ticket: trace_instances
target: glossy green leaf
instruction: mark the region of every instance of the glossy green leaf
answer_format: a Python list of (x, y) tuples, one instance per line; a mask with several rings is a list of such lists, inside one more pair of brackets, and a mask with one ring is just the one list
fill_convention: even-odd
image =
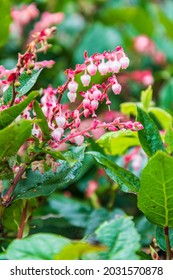
[(108, 222), (104, 222), (95, 232), (97, 240), (107, 247), (108, 251), (107, 252), (99, 253), (100, 257), (100, 259), (109, 260), (135, 260), (139, 259), (139, 258), (136, 253), (140, 248), (140, 237), (135, 227), (131, 217), (123, 216), (122, 217), (118, 217)]
[(166, 148), (169, 154), (171, 154), (173, 151), (173, 130), (172, 129), (168, 129), (168, 130), (165, 135), (165, 139), (164, 139), (167, 146), (167, 148)]
[(66, 152), (64, 155), (65, 157), (69, 157), (69, 162), (63, 160), (59, 160), (59, 166), (56, 172), (54, 172), (51, 170), (46, 172), (42, 174), (38, 171), (33, 172), (30, 168), (26, 172), (26, 179), (21, 179), (17, 185), (14, 193), (15, 199), (32, 198), (30, 197), (46, 196), (50, 195), (55, 189), (62, 189), (66, 187), (70, 183), (74, 182), (81, 171), (82, 167), (82, 163), (84, 156), (84, 151), (87, 146), (82, 146), (80, 147), (75, 147), (70, 154), (70, 152)]
[(42, 131), (45, 138), (48, 139), (50, 138), (50, 133), (48, 125), (47, 120), (38, 102), (36, 100), (34, 103), (34, 110), (36, 113), (37, 120), (38, 119), (42, 121), (38, 123), (38, 124)]
[(0, 32), (0, 46), (1, 46), (6, 43), (7, 40), (9, 35), (9, 26), (11, 22), (11, 15), (10, 17), (11, 9), (11, 4), (9, 0), (1, 0), (0, 9), (0, 15), (1, 13), (0, 22), (0, 27), (1, 25)]
[(110, 132), (106, 133), (97, 140), (97, 143), (104, 149), (107, 154), (114, 155), (120, 155), (124, 153), (129, 147), (140, 145), (137, 132), (128, 130), (122, 131), (121, 129), (120, 131), (114, 132)]
[(151, 107), (149, 110), (149, 113), (152, 113), (154, 115), (161, 125), (163, 129), (167, 129), (166, 130), (172, 127), (173, 122), (173, 118), (172, 117), (169, 113), (164, 110), (160, 108), (155, 107)]
[(0, 114), (0, 129), (1, 129), (7, 126), (13, 122), (33, 100), (34, 99), (38, 96), (39, 92), (38, 91), (34, 91), (30, 93), (26, 99), (18, 104), (8, 108), (8, 109), (3, 110)]
[(145, 111), (148, 111), (148, 109), (150, 106), (150, 104), (152, 100), (152, 92), (153, 94), (152, 89), (150, 85), (147, 89), (141, 92), (141, 102)]
[(105, 248), (102, 246), (94, 245), (82, 242), (74, 242), (72, 243), (67, 245), (63, 247), (62, 251), (61, 251), (56, 255), (55, 255), (54, 259), (59, 260), (78, 260), (82, 258), (82, 256), (88, 253), (96, 252), (105, 251)]
[(11, 156), (15, 155), (18, 151), (24, 142), (30, 137), (32, 128), (31, 121), (27, 120), (21, 120), (7, 127), (0, 131), (0, 160), (5, 157), (5, 158), (9, 158)]
[(132, 192), (137, 193), (139, 189), (139, 178), (129, 171), (124, 169), (116, 164), (110, 160), (105, 156), (97, 152), (88, 152), (88, 154), (91, 154), (100, 165), (103, 166), (108, 176), (114, 181), (118, 183), (121, 190), (125, 192)]
[(72, 225), (79, 227), (86, 227), (88, 218), (91, 212), (91, 207), (88, 203), (72, 198), (65, 197), (64, 195), (56, 194), (52, 194), (48, 199), (48, 203), (50, 208), (53, 213), (59, 214), (65, 219)]
[(7, 258), (11, 260), (52, 260), (55, 254), (56, 254), (61, 251), (64, 246), (70, 243), (71, 242), (67, 239), (63, 237), (57, 235), (46, 233), (48, 234), (44, 234), (40, 233), (41, 234), (36, 234), (20, 240), (14, 240), (8, 247), (6, 253)]
[(160, 151), (149, 160), (147, 165), (144, 169), (141, 176), (141, 183), (140, 188), (138, 194), (138, 205), (139, 209), (143, 212), (149, 221), (153, 223), (162, 227), (173, 227), (173, 196), (172, 192), (173, 176), (173, 158)]
[[(156, 229), (156, 241), (159, 247), (164, 251), (166, 251), (166, 243), (165, 239), (164, 228), (158, 227)], [(173, 229), (171, 229), (173, 228), (169, 229), (169, 235), (170, 245), (172, 249), (173, 247)]]
[(137, 107), (137, 121), (138, 121), (143, 125), (144, 129), (138, 131), (138, 136), (143, 149), (149, 157), (150, 157), (156, 153), (156, 151), (160, 150), (165, 151), (163, 143), (160, 136), (159, 131), (157, 127), (153, 121), (146, 112), (141, 109), (142, 108)]
[[(22, 73), (19, 78), (20, 86), (17, 88), (16, 89), (18, 93), (17, 96), (18, 97), (22, 96), (28, 92), (33, 87), (36, 82), (38, 77), (40, 74), (42, 70), (42, 69), (38, 70), (33, 70), (31, 75), (29, 75), (25, 72)], [(4, 96), (4, 101), (6, 105), (12, 98), (12, 86), (9, 86), (7, 90), (5, 91)]]

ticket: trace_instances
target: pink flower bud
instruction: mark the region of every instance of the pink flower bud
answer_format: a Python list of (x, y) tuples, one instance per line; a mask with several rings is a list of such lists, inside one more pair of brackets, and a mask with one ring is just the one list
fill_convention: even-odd
[(81, 135), (79, 135), (74, 138), (75, 142), (78, 146), (81, 146), (82, 145), (84, 141), (84, 137)]
[(92, 76), (94, 76), (96, 74), (97, 70), (97, 66), (94, 64), (92, 63), (88, 65), (87, 68), (88, 73)]
[(81, 122), (80, 118), (76, 118), (75, 121), (75, 126), (78, 127), (80, 126)]
[(126, 69), (129, 65), (129, 58), (125, 56), (123, 57), (119, 60), (119, 62), (121, 65), (122, 69)]
[(58, 140), (59, 142), (64, 132), (64, 129), (60, 127), (56, 129), (52, 132), (52, 136), (54, 140), (58, 142)]
[(94, 89), (93, 96), (95, 100), (100, 100), (102, 93), (100, 90), (96, 89), (95, 91)]
[(85, 109), (84, 112), (84, 117), (87, 118), (89, 117), (91, 113), (89, 109)]
[(112, 91), (113, 91), (115, 95), (120, 94), (122, 88), (120, 84), (118, 83), (114, 84), (112, 86)]
[(76, 98), (76, 93), (74, 93), (69, 91), (67, 94), (68, 97), (70, 102), (75, 102)]
[(97, 100), (92, 100), (91, 103), (91, 107), (94, 112), (98, 107), (99, 103)]
[(57, 117), (55, 119), (58, 126), (59, 127), (63, 128), (66, 122), (66, 121), (65, 117), (61, 116)]
[(108, 72), (108, 65), (105, 65), (107, 64), (103, 62), (98, 65), (98, 69), (101, 75), (106, 75)]
[(112, 71), (116, 73), (118, 73), (120, 69), (121, 65), (117, 60), (116, 60), (112, 62)]
[(84, 109), (88, 109), (90, 106), (90, 100), (88, 99), (84, 99), (83, 101), (83, 105)]
[(84, 86), (89, 86), (91, 80), (91, 76), (87, 74), (85, 74), (80, 77), (80, 78), (83, 85)]
[(76, 92), (78, 88), (78, 83), (74, 81), (71, 81), (70, 83), (69, 81), (68, 88), (71, 93), (76, 93)]

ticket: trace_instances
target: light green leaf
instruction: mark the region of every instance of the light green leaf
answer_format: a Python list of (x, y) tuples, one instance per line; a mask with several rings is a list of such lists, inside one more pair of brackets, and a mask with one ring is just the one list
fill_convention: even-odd
[(172, 129), (168, 129), (168, 130), (165, 135), (165, 139), (164, 139), (167, 146), (167, 150), (170, 155), (173, 151), (173, 130)]
[[(17, 93), (18, 91), (17, 97), (20, 97), (27, 93), (33, 87), (36, 82), (38, 77), (40, 74), (42, 70), (43, 69), (38, 69), (40, 70), (33, 70), (31, 75), (29, 75), (25, 72), (22, 73), (19, 78), (19, 81), (21, 85), (17, 88)], [(6, 105), (12, 98), (12, 86), (9, 86), (7, 90), (5, 91), (4, 96), (4, 101)]]
[(160, 136), (159, 131), (157, 127), (153, 121), (146, 112), (141, 109), (142, 108), (137, 107), (137, 121), (138, 121), (143, 125), (144, 129), (138, 131), (138, 136), (141, 143), (143, 149), (149, 157), (150, 157), (156, 153), (156, 151), (160, 150), (165, 151), (163, 143)]
[(39, 92), (38, 91), (34, 91), (30, 93), (26, 99), (18, 104), (8, 108), (8, 109), (3, 110), (0, 114), (0, 129), (1, 129), (7, 126), (13, 122), (22, 112), (31, 102), (34, 99), (38, 96)]
[(91, 154), (101, 166), (103, 166), (108, 176), (114, 181), (118, 183), (121, 190), (125, 192), (132, 192), (137, 193), (139, 189), (139, 178), (129, 171), (124, 169), (116, 164), (110, 160), (105, 156), (97, 152), (87, 152), (87, 154)]
[(67, 239), (63, 237), (53, 234), (48, 234), (39, 233), (41, 234), (36, 234), (20, 240), (14, 240), (8, 247), (6, 253), (7, 258), (11, 260), (52, 260), (55, 254), (56, 254), (61, 251), (64, 246), (70, 243), (71, 242)]
[(114, 132), (110, 132), (106, 133), (97, 140), (97, 143), (104, 149), (107, 154), (114, 155), (120, 155), (124, 153), (129, 147), (140, 145), (137, 132), (129, 130), (124, 130), (126, 131), (119, 130), (121, 131)]
[(163, 129), (167, 129), (166, 130), (172, 127), (173, 122), (173, 118), (172, 117), (169, 113), (164, 110), (160, 108), (154, 107), (150, 107), (148, 111), (154, 115), (161, 125)]
[(148, 109), (150, 106), (150, 104), (152, 100), (152, 94), (153, 92), (151, 87), (150, 85), (147, 89), (141, 92), (141, 102), (143, 106), (143, 109), (146, 111), (148, 111)]
[(95, 232), (97, 240), (107, 247), (108, 248), (107, 252), (99, 253), (100, 257), (100, 259), (109, 260), (135, 260), (139, 259), (139, 258), (136, 253), (140, 248), (140, 237), (135, 227), (131, 217), (123, 216), (122, 216), (108, 222), (104, 222)]
[(173, 78), (170, 79), (164, 84), (159, 93), (159, 107), (164, 108), (162, 109), (167, 109), (172, 111), (173, 107)]
[[(165, 239), (164, 228), (158, 227), (156, 229), (156, 241), (158, 245), (162, 250), (166, 252), (166, 243)], [(169, 235), (170, 245), (172, 249), (173, 247), (173, 229), (171, 229), (173, 228), (169, 229)]]
[(144, 169), (141, 176), (141, 185), (138, 194), (138, 208), (142, 211), (149, 221), (153, 223), (162, 227), (173, 227), (173, 196), (172, 192), (173, 178), (173, 158), (160, 151), (149, 160), (147, 165)]
[(0, 11), (1, 16), (0, 19), (0, 27), (1, 25), (0, 32), (0, 38), (1, 38), (0, 42), (0, 46), (1, 46), (6, 43), (7, 40), (9, 35), (9, 26), (11, 22), (11, 15), (10, 17), (11, 9), (11, 4), (9, 0), (1, 0)]
[(5, 157), (5, 158), (9, 158), (11, 156), (15, 155), (18, 151), (24, 142), (30, 137), (31, 133), (32, 126), (32, 122), (28, 120), (21, 120), (7, 127), (0, 131), (0, 160)]
[(63, 249), (56, 255), (55, 255), (54, 259), (57, 260), (78, 260), (82, 258), (82, 256), (88, 253), (104, 251), (107, 250), (102, 246), (98, 246), (82, 242), (74, 242), (72, 243), (67, 245), (63, 247)]
[(140, 103), (128, 102), (123, 102), (125, 103), (121, 103), (120, 108), (120, 109), (123, 114), (136, 116), (137, 112), (136, 114), (136, 104), (138, 104), (138, 106), (142, 106), (141, 105)]
[(37, 119), (39, 119), (42, 121), (38, 123), (38, 124), (42, 131), (44, 136), (45, 136), (46, 139), (49, 139), (50, 137), (50, 133), (48, 125), (47, 120), (38, 102), (36, 100), (34, 103), (34, 110), (36, 113)]

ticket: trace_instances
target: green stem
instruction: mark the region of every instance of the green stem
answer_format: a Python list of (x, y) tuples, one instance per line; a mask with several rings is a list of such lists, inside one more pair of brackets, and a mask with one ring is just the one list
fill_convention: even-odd
[(172, 258), (172, 253), (170, 243), (169, 232), (169, 228), (167, 225), (164, 229), (165, 236), (166, 246), (166, 260), (171, 260)]

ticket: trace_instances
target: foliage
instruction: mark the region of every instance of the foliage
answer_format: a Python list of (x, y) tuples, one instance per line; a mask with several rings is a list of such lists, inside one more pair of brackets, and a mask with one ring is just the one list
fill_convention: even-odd
[(23, 0), (3, 1), (0, 8), (2, 16), (0, 20), (1, 25), (0, 36), (0, 161), (0, 259), (33, 260), (128, 260), (173, 258), (173, 196), (172, 192), (173, 144), (173, 81), (172, 52), (173, 42), (172, 2), (168, 0), (157, 3), (153, 1), (109, 1), (103, 0), (81, 1)]

